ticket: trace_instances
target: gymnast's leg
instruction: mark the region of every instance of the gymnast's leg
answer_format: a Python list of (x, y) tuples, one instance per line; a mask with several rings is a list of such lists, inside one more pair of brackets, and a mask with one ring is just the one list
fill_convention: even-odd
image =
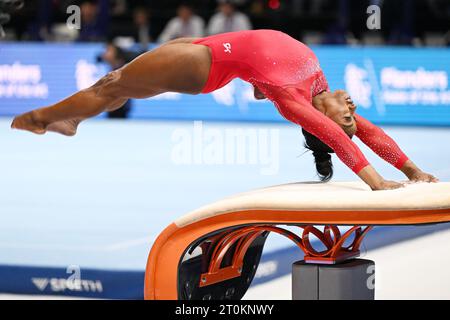
[(37, 134), (43, 134), (48, 131), (54, 131), (66, 135), (75, 135), (78, 124), (82, 121), (95, 116), (105, 111), (112, 111), (118, 109), (130, 98), (146, 98), (166, 92), (175, 92), (193, 94), (200, 93), (207, 81), (211, 62), (211, 55), (208, 47), (188, 43), (177, 42), (164, 45), (140, 56), (122, 68), (109, 73), (92, 86), (77, 93), (53, 105), (37, 109), (19, 116), (15, 118), (11, 126), (12, 128), (30, 131)]

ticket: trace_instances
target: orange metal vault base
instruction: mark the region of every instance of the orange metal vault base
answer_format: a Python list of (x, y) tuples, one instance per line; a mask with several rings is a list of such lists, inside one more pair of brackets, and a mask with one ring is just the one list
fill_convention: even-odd
[[(199, 286), (203, 287), (235, 277), (239, 277), (243, 258), (251, 241), (264, 232), (276, 232), (284, 235), (292, 240), (305, 254), (305, 261), (313, 263), (337, 263), (342, 260), (358, 256), (361, 241), (374, 225), (411, 225), (450, 222), (450, 208), (439, 210), (378, 211), (366, 212), (361, 211), (317, 212), (283, 212), (282, 217), (278, 211), (244, 211), (212, 217), (190, 224), (181, 228), (174, 224), (167, 227), (156, 240), (149, 255), (145, 278), (145, 299), (179, 299), (178, 269), (182, 258), (191, 245), (208, 235), (217, 236), (217, 232), (229, 228), (238, 228), (223, 238), (217, 239), (212, 258), (208, 262), (209, 269), (201, 275)], [(227, 250), (233, 244), (237, 247), (231, 265), (226, 267), (220, 267)], [(312, 232), (326, 247), (325, 251), (318, 252), (310, 245), (309, 236)], [(296, 225), (303, 229), (302, 238), (289, 231), (281, 229), (276, 225)], [(355, 225), (341, 236), (337, 225)], [(344, 246), (345, 240), (349, 239), (351, 235), (356, 235), (350, 245)], [(323, 233), (313, 225), (326, 225)]]
[[(359, 183), (335, 183), (322, 186), (311, 184), (294, 184), (267, 188), (230, 198), (195, 211), (189, 215), (181, 218), (167, 227), (156, 240), (149, 255), (145, 277), (145, 299), (238, 299), (242, 297), (252, 280), (257, 268), (266, 237), (271, 231), (290, 238), (305, 254), (304, 260), (310, 263), (335, 263), (358, 256), (361, 242), (374, 225), (390, 226), (413, 225), (450, 222), (450, 183), (428, 184), (391, 191), (372, 192)], [(316, 250), (311, 244), (310, 238), (315, 237), (322, 243), (323, 250)], [(324, 209), (319, 209), (310, 204), (311, 197), (324, 204)], [(351, 226), (343, 235), (338, 226)], [(281, 226), (300, 230), (299, 235)], [(321, 192), (319, 197), (316, 189)], [(371, 205), (364, 209), (365, 204)]]

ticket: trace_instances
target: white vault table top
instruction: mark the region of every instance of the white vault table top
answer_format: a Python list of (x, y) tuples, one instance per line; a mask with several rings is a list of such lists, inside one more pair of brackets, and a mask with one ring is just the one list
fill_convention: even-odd
[(429, 210), (450, 208), (450, 182), (428, 183), (408, 183), (405, 187), (393, 190), (373, 191), (362, 181), (355, 182), (331, 182), (325, 183), (307, 182), (287, 184), (258, 189), (228, 197), (195, 210), (176, 220), (175, 224), (180, 227), (207, 218), (228, 213), (251, 210), (310, 211), (331, 211), (364, 210), (370, 211), (379, 210)]

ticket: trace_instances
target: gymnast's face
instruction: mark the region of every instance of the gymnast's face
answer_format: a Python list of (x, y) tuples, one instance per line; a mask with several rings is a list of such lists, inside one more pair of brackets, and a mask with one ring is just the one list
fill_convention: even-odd
[(354, 115), (356, 108), (352, 100), (346, 91), (342, 90), (337, 90), (334, 92), (329, 94), (329, 95), (324, 101), (324, 111), (325, 115), (331, 119), (344, 129), (344, 130), (351, 138), (356, 132), (356, 123)]

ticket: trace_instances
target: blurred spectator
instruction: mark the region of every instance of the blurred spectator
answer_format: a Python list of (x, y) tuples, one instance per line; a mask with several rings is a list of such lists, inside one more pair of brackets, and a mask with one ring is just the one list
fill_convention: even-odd
[(183, 4), (178, 7), (177, 12), (177, 17), (172, 18), (167, 24), (157, 41), (162, 43), (181, 37), (202, 37), (204, 34), (204, 23), (203, 19), (196, 15), (195, 15), (191, 6), (187, 4)]
[[(47, 40), (51, 40), (51, 30), (54, 23), (62, 5), (67, 5), (64, 1), (40, 0), (37, 3), (35, 19), (34, 21), (30, 23), (28, 32), (30, 40), (38, 41)], [(26, 2), (26, 7), (28, 4)]]
[(390, 34), (388, 38), (388, 43), (398, 45), (411, 45), (414, 35), (414, 24), (415, 14), (414, 10), (415, 4), (415, 0), (399, 0), (395, 2), (386, 1), (383, 5), (383, 11), (387, 13), (388, 17), (388, 23), (390, 23)]
[[(307, 39), (312, 35), (318, 39), (317, 43), (332, 43), (336, 44), (355, 43), (358, 39), (362, 44), (374, 43), (374, 39), (381, 44), (385, 42), (389, 44), (446, 45), (450, 36), (450, 0), (288, 0), (284, 1), (266, 0), (222, 0), (218, 2), (210, 0), (67, 0), (26, 0), (24, 8), (12, 15), (10, 22), (5, 25), (7, 39), (57, 41), (103, 41), (107, 39), (124, 38), (128, 43), (139, 42), (143, 48), (163, 30), (159, 40), (165, 41), (182, 36), (200, 37), (204, 35), (204, 25), (202, 19), (194, 15), (191, 7), (185, 5), (178, 8), (177, 17), (167, 22), (173, 15), (173, 9), (182, 1), (191, 1), (196, 4), (196, 12), (203, 17), (211, 17), (208, 27), (208, 34), (247, 29), (251, 28), (250, 21), (245, 14), (249, 15), (254, 28), (271, 28), (283, 31), (296, 38)], [(82, 27), (80, 31), (67, 28), (67, 7), (74, 4), (82, 7)], [(369, 30), (366, 26), (367, 15), (366, 10), (369, 5), (378, 5), (381, 9), (381, 30)], [(240, 8), (244, 14), (235, 9)]]
[[(134, 54), (126, 51), (115, 45), (111, 43), (107, 45), (105, 52), (102, 55), (98, 57), (99, 62), (105, 62), (110, 66), (111, 70), (115, 70), (120, 68), (130, 61), (134, 58)], [(127, 118), (132, 106), (132, 101), (128, 100), (124, 105), (124, 106), (114, 111), (107, 113), (108, 118)]]
[(152, 41), (151, 36), (150, 15), (149, 11), (144, 7), (138, 7), (134, 9), (133, 14), (134, 33), (133, 35), (136, 43), (138, 43), (143, 48), (148, 48), (149, 43)]
[(208, 25), (207, 32), (210, 35), (227, 32), (237, 31), (244, 30), (249, 30), (253, 28), (248, 17), (244, 14), (236, 10), (235, 3), (230, 0), (220, 0), (218, 8), (219, 12), (212, 16), (210, 20)]
[(336, 7), (335, 12), (336, 12), (334, 22), (330, 26), (327, 31), (323, 43), (326, 44), (347, 44), (347, 39), (348, 27), (350, 16), (350, 7), (349, 0), (339, 0), (335, 2)]
[(127, 13), (128, 1), (126, 0), (113, 0), (112, 2), (111, 15), (114, 16), (121, 16)]
[(81, 28), (79, 36), (78, 41), (100, 41), (105, 39), (107, 34), (110, 15), (109, 5), (110, 5), (108, 0), (83, 0), (80, 5), (81, 11)]
[(291, 0), (292, 4), (292, 6), (291, 11), (293, 15), (309, 14), (314, 15), (316, 16), (324, 13), (324, 12), (323, 8), (328, 1), (326, 0), (315, 0), (311, 1), (303, 0)]

